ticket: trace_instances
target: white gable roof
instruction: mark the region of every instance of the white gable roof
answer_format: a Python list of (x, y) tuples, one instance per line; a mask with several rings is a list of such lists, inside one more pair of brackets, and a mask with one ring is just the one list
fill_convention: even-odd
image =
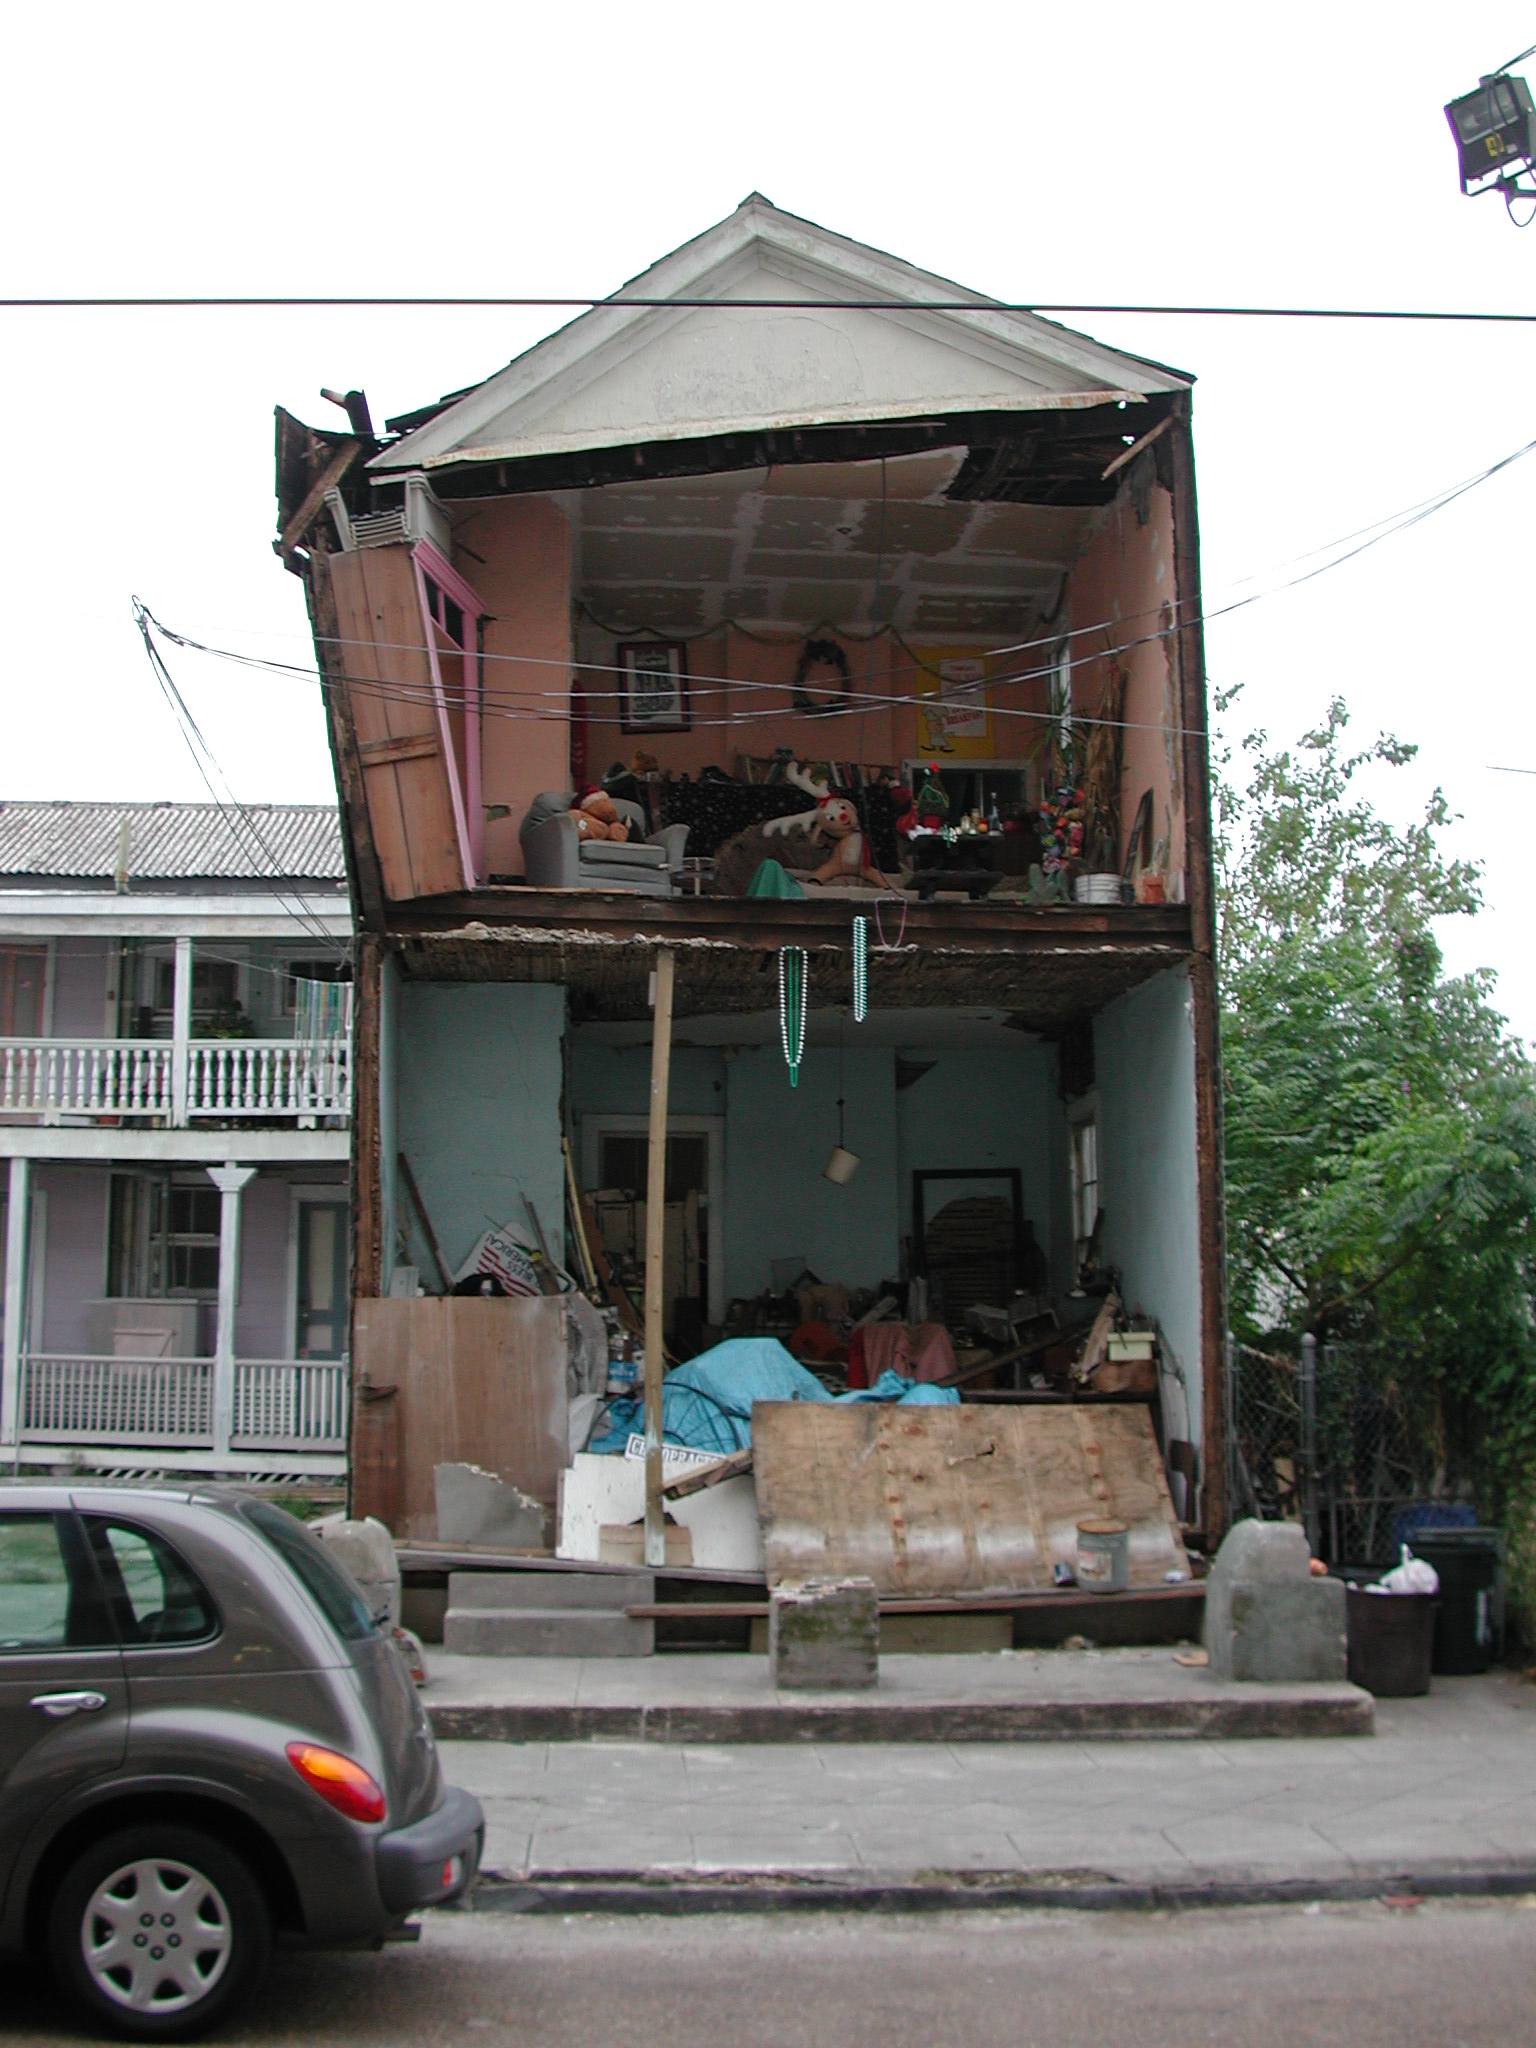
[[(754, 193), (727, 219), (658, 262), (610, 299), (556, 332), (373, 459), (373, 471), (426, 470), (467, 462), (510, 461), (658, 441), (959, 413), (1051, 410), (1187, 390), (1189, 379), (1033, 315), (1000, 310), (986, 297), (780, 211)], [(806, 304), (830, 299), (898, 301), (899, 309)], [(633, 300), (719, 301), (719, 306), (626, 305)], [(781, 307), (728, 310), (731, 300), (791, 301)], [(925, 302), (967, 300), (965, 310), (923, 310)]]

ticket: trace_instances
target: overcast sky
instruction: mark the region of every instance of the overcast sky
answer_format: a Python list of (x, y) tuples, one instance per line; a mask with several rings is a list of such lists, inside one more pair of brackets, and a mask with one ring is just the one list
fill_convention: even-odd
[[(1441, 105), (1536, 38), (1536, 10), (1353, 6), (889, 5), (458, 7), (18, 9), (5, 28), (4, 293), (605, 293), (760, 189), (778, 205), (1004, 299), (1535, 308), (1536, 232), (1518, 233), (1496, 199), (1463, 200)], [(129, 612), (137, 593), (169, 624), (213, 642), (301, 661), (309, 654), (299, 587), (272, 556), (272, 404), (336, 426), (318, 387), (364, 386), (376, 420), (486, 375), (567, 316), (532, 314), (252, 312), (0, 313), (10, 454), (0, 504), (9, 604), (3, 797), (200, 797), (205, 793), (155, 687)], [(1491, 770), (1536, 764), (1529, 609), (1535, 457), (1356, 561), (1210, 625), (1211, 685), (1244, 687), (1228, 728), (1294, 738), (1339, 693), (1362, 740), (1388, 728), (1422, 749), (1415, 768), (1377, 783), (1379, 801), (1404, 816), (1439, 782), (1462, 817), (1453, 845), (1486, 865), (1487, 911), (1444, 935), (1452, 964), (1497, 969), (1501, 1004), (1521, 1034), (1536, 1040), (1536, 947), (1531, 943), (1536, 781)], [(1536, 329), (1098, 318), (1079, 322), (1106, 340), (1193, 371), (1206, 599), (1212, 607), (1314, 547), (1424, 498), (1536, 438)], [(323, 800), (332, 793), (316, 686), (181, 655), (174, 673), (241, 799)]]

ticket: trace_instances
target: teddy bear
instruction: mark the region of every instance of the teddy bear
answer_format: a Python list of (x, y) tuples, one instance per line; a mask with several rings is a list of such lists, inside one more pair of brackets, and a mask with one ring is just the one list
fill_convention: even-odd
[(603, 789), (594, 789), (581, 798), (572, 812), (580, 839), (628, 841), (629, 825), (620, 815), (612, 798)]

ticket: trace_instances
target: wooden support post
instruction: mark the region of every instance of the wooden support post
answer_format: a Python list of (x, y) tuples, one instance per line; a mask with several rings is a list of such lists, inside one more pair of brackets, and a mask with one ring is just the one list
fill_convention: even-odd
[(652, 1568), (666, 1565), (662, 1488), (664, 1261), (667, 1129), (675, 955), (663, 946), (656, 954), (648, 1160), (644, 1321), (644, 1395), (646, 1467), (645, 1563)]

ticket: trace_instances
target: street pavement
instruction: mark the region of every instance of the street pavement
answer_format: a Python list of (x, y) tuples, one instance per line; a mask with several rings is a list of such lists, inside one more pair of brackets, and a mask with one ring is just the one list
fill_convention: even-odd
[(443, 1743), (445, 1773), (480, 1796), (488, 1816), (485, 1868), (502, 1874), (604, 1872), (920, 1872), (1099, 1873), (1128, 1882), (1176, 1882), (1238, 1874), (1317, 1881), (1421, 1867), (1536, 1870), (1536, 1687), (1507, 1672), (1437, 1681), (1425, 1699), (1378, 1702), (1374, 1736), (1293, 1740), (1052, 1741), (981, 1744), (668, 1745), (657, 1743)]
[[(217, 2037), (231, 2048), (499, 2048), (594, 2048), (1052, 2048), (1198, 2048), (1209, 2042), (1253, 2048), (1529, 2048), (1535, 1898), (1499, 1902), (1347, 1905), (1139, 1914), (784, 1915), (693, 1919), (446, 1913), (428, 1915), (421, 1945), (373, 1954), (281, 1955), (254, 2005)], [(39, 1980), (5, 1987), (3, 2030), (17, 2048), (81, 2042)]]

